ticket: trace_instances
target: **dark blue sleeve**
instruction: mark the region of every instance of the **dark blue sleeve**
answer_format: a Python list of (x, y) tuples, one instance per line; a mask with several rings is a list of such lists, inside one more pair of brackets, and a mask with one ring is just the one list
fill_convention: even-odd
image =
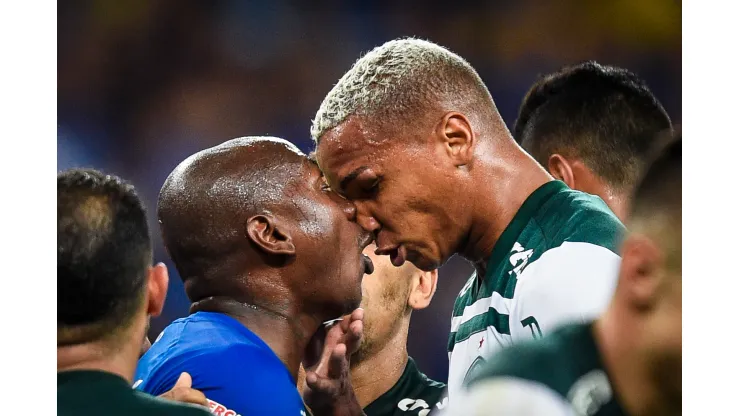
[(302, 416), (303, 403), (292, 378), (282, 363), (273, 356), (259, 349), (240, 344), (231, 346), (190, 357), (182, 362), (181, 368), (169, 369), (165, 372), (171, 380), (166, 383), (160, 383), (159, 394), (170, 389), (181, 372), (186, 371), (192, 376), (194, 388), (203, 392), (209, 400), (212, 413), (218, 416), (255, 415)]

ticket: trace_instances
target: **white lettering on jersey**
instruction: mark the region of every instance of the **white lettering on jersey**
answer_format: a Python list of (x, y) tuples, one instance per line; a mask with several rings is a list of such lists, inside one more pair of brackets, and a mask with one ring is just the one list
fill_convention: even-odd
[(217, 402), (208, 399), (209, 409), (211, 413), (217, 416), (242, 416), (230, 409), (229, 409), (222, 405)]
[(427, 416), (430, 411), (429, 406), (427, 402), (421, 399), (414, 399), (406, 398), (398, 402), (397, 407), (404, 412), (409, 412), (417, 409), (421, 409), (418, 413), (419, 416)]
[(592, 416), (605, 404), (611, 400), (612, 396), (612, 391), (611, 386), (605, 373), (601, 370), (593, 370), (576, 381), (569, 391), (567, 396), (572, 405), (575, 412), (580, 416)]
[(139, 385), (143, 383), (143, 378), (142, 380), (138, 380), (133, 384), (132, 389), (136, 389)]
[(509, 272), (510, 276), (512, 274), (518, 278), (522, 271), (528, 263), (529, 259), (533, 253), (533, 249), (525, 250), (523, 246), (516, 241), (512, 249), (512, 254), (509, 259), (511, 265), (515, 267)]
[(445, 396), (441, 402), (436, 403), (436, 407), (440, 410), (441, 410), (447, 407), (448, 402), (448, 398), (446, 397)]

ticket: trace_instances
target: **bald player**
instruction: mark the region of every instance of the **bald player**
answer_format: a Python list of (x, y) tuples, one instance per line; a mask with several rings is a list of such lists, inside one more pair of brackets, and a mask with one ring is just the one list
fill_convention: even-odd
[(572, 188), (601, 197), (622, 221), (628, 211), (631, 193), (657, 141), (661, 137), (658, 133), (671, 129), (671, 120), (661, 104), (641, 78), (626, 69), (604, 65), (590, 61), (566, 67), (540, 78), (529, 90), (523, 100), (513, 131), (514, 139), (557, 179), (561, 180)]
[(600, 198), (569, 189), (563, 182), (557, 181), (513, 140), (480, 76), (463, 58), (436, 44), (416, 39), (398, 39), (376, 48), (359, 59), (326, 96), (314, 119), (311, 131), (317, 145), (316, 158), (331, 187), (356, 205), (358, 223), (375, 234), (379, 254), (389, 256), (395, 267), (410, 261), (422, 270), (435, 270), (457, 252), (474, 264), (476, 271), (464, 285), (454, 305), (448, 347), (450, 366), (448, 386), (451, 404), (460, 388), (497, 350), (516, 342), (540, 337), (566, 322), (591, 320), (604, 310), (614, 290), (619, 261), (617, 246), (624, 227)]
[(630, 232), (623, 246), (623, 257), (616, 293), (606, 312), (594, 322), (566, 326), (539, 341), (513, 347), (498, 354), (472, 383), (462, 399), (448, 411), (450, 415), (532, 416), (536, 415), (601, 416), (612, 415), (651, 416), (681, 415), (682, 393), (682, 226), (682, 157), (680, 135), (677, 140), (669, 145), (649, 168), (634, 194), (634, 202), (628, 223)]
[[(212, 412), (219, 416), (264, 414), (277, 415), (303, 415), (308, 413), (296, 388), (296, 375), (310, 340), (324, 321), (352, 312), (361, 302), (361, 281), (364, 273), (372, 273), (372, 263), (361, 251), (372, 239), (353, 221), (355, 214), (354, 207), (329, 191), (317, 166), (288, 141), (274, 138), (238, 138), (195, 154), (184, 161), (167, 178), (159, 195), (158, 215), (165, 245), (183, 280), (187, 294), (192, 302), (190, 315), (169, 325), (140, 361), (136, 373), (137, 389), (156, 394), (170, 388), (181, 371), (192, 374), (192, 387), (203, 392), (209, 400)], [(358, 339), (362, 329), (361, 310), (341, 324), (348, 340), (330, 352), (332, 360), (338, 355), (351, 353), (350, 341)], [(327, 382), (327, 367), (308, 373), (310, 387)]]
[(445, 384), (429, 379), (418, 367), (407, 351), (408, 332), (412, 311), (426, 308), (430, 303), (437, 288), (437, 271), (421, 271), (409, 262), (398, 268), (392, 265), (388, 257), (376, 255), (374, 244), (365, 248), (365, 254), (371, 258), (375, 269), (372, 276), (366, 276), (362, 283), (363, 295), (361, 306), (365, 311), (363, 323), (364, 331), (359, 350), (352, 356), (350, 373), (355, 394), (366, 416), (424, 416), (434, 410), (443, 408), (446, 404)]

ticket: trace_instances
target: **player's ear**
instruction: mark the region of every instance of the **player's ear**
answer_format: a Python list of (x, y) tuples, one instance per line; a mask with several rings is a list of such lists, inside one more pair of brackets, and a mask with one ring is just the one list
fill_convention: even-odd
[(269, 254), (280, 255), (295, 255), (295, 248), (287, 226), (272, 214), (266, 213), (253, 216), (248, 219), (246, 225), (246, 232), (249, 239), (261, 250)]
[(159, 263), (148, 269), (147, 290), (147, 314), (150, 316), (159, 316), (163, 309), (166, 297), (168, 287), (169, 279), (167, 268), (163, 263)]
[(473, 158), (474, 149), (477, 139), (470, 123), (466, 116), (458, 112), (447, 112), (442, 118), (435, 128), (435, 136), (440, 139), (443, 144), (448, 155), (452, 160), (455, 166), (462, 166), (470, 163)]
[(417, 270), (412, 281), (412, 286), (408, 301), (408, 306), (415, 310), (419, 310), (428, 307), (436, 291), (437, 285), (438, 271), (434, 270), (428, 272)]
[(660, 295), (659, 290), (664, 272), (663, 263), (663, 255), (659, 247), (649, 238), (643, 235), (633, 234), (628, 237), (622, 247), (622, 261), (619, 280), (620, 290), (624, 293), (631, 304), (640, 310), (648, 310), (652, 308)]
[(550, 174), (556, 179), (563, 181), (566, 185), (572, 189), (576, 189), (575, 178), (572, 167), (566, 158), (559, 154), (554, 154), (549, 157), (547, 167)]

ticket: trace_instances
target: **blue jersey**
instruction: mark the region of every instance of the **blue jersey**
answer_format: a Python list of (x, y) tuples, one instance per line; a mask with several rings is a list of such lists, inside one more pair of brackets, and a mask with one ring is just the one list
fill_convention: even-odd
[(159, 395), (171, 389), (182, 372), (188, 372), (192, 377), (192, 387), (203, 392), (209, 400), (211, 413), (219, 416), (258, 415), (302, 416), (308, 414), (296, 387), (296, 382), (282, 362), (262, 340), (238, 321), (224, 314), (208, 312), (198, 312), (185, 318), (178, 319), (166, 328), (144, 356), (140, 360), (136, 371), (134, 388), (153, 395)]

